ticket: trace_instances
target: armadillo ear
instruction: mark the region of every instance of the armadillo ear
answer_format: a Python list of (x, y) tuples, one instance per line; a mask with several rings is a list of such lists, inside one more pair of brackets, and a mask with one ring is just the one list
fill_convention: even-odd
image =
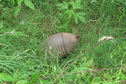
[(79, 35), (78, 35), (76, 35), (76, 39), (78, 39), (79, 41), (80, 37)]

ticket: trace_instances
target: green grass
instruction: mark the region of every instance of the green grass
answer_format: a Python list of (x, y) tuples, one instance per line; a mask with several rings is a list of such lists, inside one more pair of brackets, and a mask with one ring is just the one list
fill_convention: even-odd
[[(82, 1), (81, 3), (83, 7), (81, 10), (75, 10), (75, 13), (82, 12), (86, 14), (84, 17), (88, 23), (84, 23), (80, 21), (76, 25), (75, 17), (71, 17), (68, 22), (67, 16), (62, 16), (58, 14), (64, 14), (64, 10), (59, 10), (55, 5), (63, 2), (59, 0), (55, 0), (52, 4), (50, 0), (42, 1), (37, 0), (32, 2), (37, 5), (35, 5), (36, 9), (34, 11), (24, 6), (16, 17), (13, 16), (13, 7), (3, 7), (0, 18), (1, 23), (0, 28), (0, 35), (7, 32), (12, 32), (10, 31), (15, 30), (15, 34), (7, 34), (0, 37), (0, 83), (11, 81), (7, 84), (66, 84), (126, 84), (126, 56), (125, 50), (126, 52), (126, 46), (125, 37), (119, 38), (114, 39), (115, 44), (111, 41), (105, 42), (97, 46), (87, 53), (85, 55), (84, 52), (92, 48), (95, 44), (99, 43), (98, 41), (100, 37), (105, 36), (114, 36), (112, 37), (121, 36), (125, 36), (126, 32), (126, 12), (125, 5), (126, 7), (125, 1), (113, 0), (96, 0), (99, 2), (93, 2), (92, 4), (90, 0)], [(46, 53), (42, 53), (40, 49), (42, 43), (49, 35), (60, 32), (64, 32), (75, 33), (76, 30), (79, 30), (79, 35), (82, 37), (79, 43), (78, 48), (69, 54), (68, 54), (66, 58), (60, 59)], [(83, 55), (78, 59), (74, 63), (73, 62), (79, 55)], [(50, 58), (54, 57), (55, 61)], [(91, 70), (97, 70), (95, 71), (88, 72)], [(67, 67), (72, 63), (73, 63), (70, 67)], [(125, 67), (120, 69), (117, 67)], [(106, 70), (110, 68), (114, 69)]]

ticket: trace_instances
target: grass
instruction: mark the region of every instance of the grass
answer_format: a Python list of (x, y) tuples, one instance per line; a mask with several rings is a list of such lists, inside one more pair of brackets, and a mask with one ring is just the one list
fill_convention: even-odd
[[(0, 18), (1, 22), (3, 22), (3, 26), (0, 29), (0, 35), (6, 32), (10, 32), (15, 29), (15, 34), (7, 34), (0, 37), (0, 83), (6, 81), (13, 84), (32, 84), (36, 83), (41, 84), (72, 84), (70, 83), (79, 84), (126, 84), (126, 68), (117, 68), (126, 66), (126, 52), (125, 54), (126, 46), (125, 37), (119, 38), (114, 39), (115, 43), (108, 41), (101, 44), (92, 49), (89, 53), (83, 54), (86, 51), (92, 48), (96, 44), (98, 43), (98, 39), (103, 36), (114, 36), (112, 37), (121, 36), (125, 36), (126, 31), (126, 22), (125, 18), (126, 14), (125, 3), (122, 1), (119, 2), (115, 0), (114, 2), (103, 0), (97, 0), (98, 2), (91, 3), (89, 0), (83, 1), (81, 3), (83, 6), (82, 10), (75, 11), (78, 12), (79, 11), (86, 13), (85, 17), (88, 23), (84, 23), (80, 21), (77, 25), (74, 19), (76, 17), (71, 17), (68, 22), (66, 16), (61, 17), (58, 13), (64, 13), (64, 10), (60, 10), (54, 5), (63, 2), (59, 0), (55, 0), (54, 3), (50, 3), (50, 0), (41, 2), (37, 0), (33, 2), (36, 3), (35, 7), (36, 7), (35, 11), (32, 10), (24, 6), (16, 18), (13, 15), (13, 7), (11, 8), (4, 7), (4, 10), (2, 10)], [(50, 56), (55, 57), (41, 52), (40, 47), (41, 44), (49, 35), (60, 32), (66, 32), (75, 33), (76, 30), (79, 30), (79, 34), (81, 37), (78, 47), (75, 51), (68, 54), (66, 58), (61, 59), (55, 58), (55, 61), (50, 59)], [(68, 67), (79, 55), (82, 55), (78, 60), (69, 67)], [(97, 70), (95, 71), (88, 72), (91, 70)], [(65, 74), (61, 76), (61, 74)]]

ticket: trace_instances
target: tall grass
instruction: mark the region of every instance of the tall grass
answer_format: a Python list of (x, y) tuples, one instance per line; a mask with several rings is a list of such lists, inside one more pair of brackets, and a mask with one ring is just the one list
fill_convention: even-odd
[[(126, 20), (125, 15), (126, 17), (125, 1), (113, 0), (98, 0), (94, 2), (90, 0), (80, 0), (83, 7), (81, 10), (76, 10), (76, 12), (83, 12), (86, 14), (84, 17), (88, 23), (84, 23), (80, 21), (77, 24), (74, 19), (76, 17), (71, 17), (69, 22), (65, 21), (67, 17), (62, 17), (58, 14), (63, 14), (65, 10), (59, 10), (56, 4), (63, 3), (63, 1), (59, 0), (55, 0), (52, 2), (51, 0), (43, 1), (37, 0), (33, 2), (36, 8), (35, 11), (31, 10), (24, 6), (16, 18), (13, 15), (13, 8), (2, 7), (5, 9), (1, 13), (0, 20), (1, 18), (0, 34), (14, 30), (15, 30), (15, 34), (7, 34), (0, 37), (0, 82), (9, 81), (13, 84), (17, 83), (32, 84), (37, 83), (42, 84), (46, 83), (49, 84), (72, 84), (70, 83), (79, 84), (100, 84), (98, 83), (107, 84), (125, 84), (126, 76), (125, 68), (120, 68), (126, 66), (126, 57), (125, 48), (126, 46), (125, 37), (119, 38), (114, 39), (114, 42), (110, 41), (105, 42), (95, 47), (88, 53), (84, 54), (84, 52), (92, 48), (96, 44), (98, 43), (98, 39), (103, 36), (114, 36), (112, 37), (120, 36), (124, 36), (126, 32)], [(81, 38), (77, 49), (76, 49), (65, 57), (59, 60), (57, 57), (50, 55), (41, 52), (40, 48), (41, 43), (50, 35), (59, 32), (66, 32), (75, 33), (75, 30), (79, 30), (79, 34)], [(75, 60), (79, 55), (83, 55), (79, 59)], [(55, 61), (49, 58), (55, 57)], [(68, 66), (74, 61), (75, 61), (69, 68)], [(95, 72), (91, 72), (90, 70), (96, 70)], [(6, 79), (10, 76), (11, 76), (10, 80)], [(65, 0), (67, 3), (69, 1)]]

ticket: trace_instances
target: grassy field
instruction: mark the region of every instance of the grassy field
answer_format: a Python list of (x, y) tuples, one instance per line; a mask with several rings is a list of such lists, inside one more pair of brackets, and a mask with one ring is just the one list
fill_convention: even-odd
[[(70, 0), (72, 1), (64, 0), (65, 1), (59, 0), (31, 0), (34, 5), (35, 9), (33, 9), (31, 5), (23, 4), (26, 2), (22, 2), (20, 11), (15, 15), (15, 9), (16, 5), (13, 5), (13, 3), (6, 0), (0, 3), (1, 8), (0, 11), (0, 83), (7, 84), (126, 84), (126, 37), (121, 37), (119, 36), (126, 36), (126, 0)], [(50, 59), (51, 55), (46, 54), (48, 53), (41, 52), (41, 44), (46, 38), (52, 34), (62, 32), (66, 32), (75, 34), (76, 29), (77, 31), (78, 29), (81, 39), (79, 42), (78, 47), (72, 52), (65, 57), (61, 59), (55, 58), (55, 61)], [(104, 36), (107, 38), (114, 38), (116, 39), (109, 40), (104, 43), (102, 39), (100, 42), (98, 40)], [(121, 38), (116, 38), (116, 37), (120, 37)]]

